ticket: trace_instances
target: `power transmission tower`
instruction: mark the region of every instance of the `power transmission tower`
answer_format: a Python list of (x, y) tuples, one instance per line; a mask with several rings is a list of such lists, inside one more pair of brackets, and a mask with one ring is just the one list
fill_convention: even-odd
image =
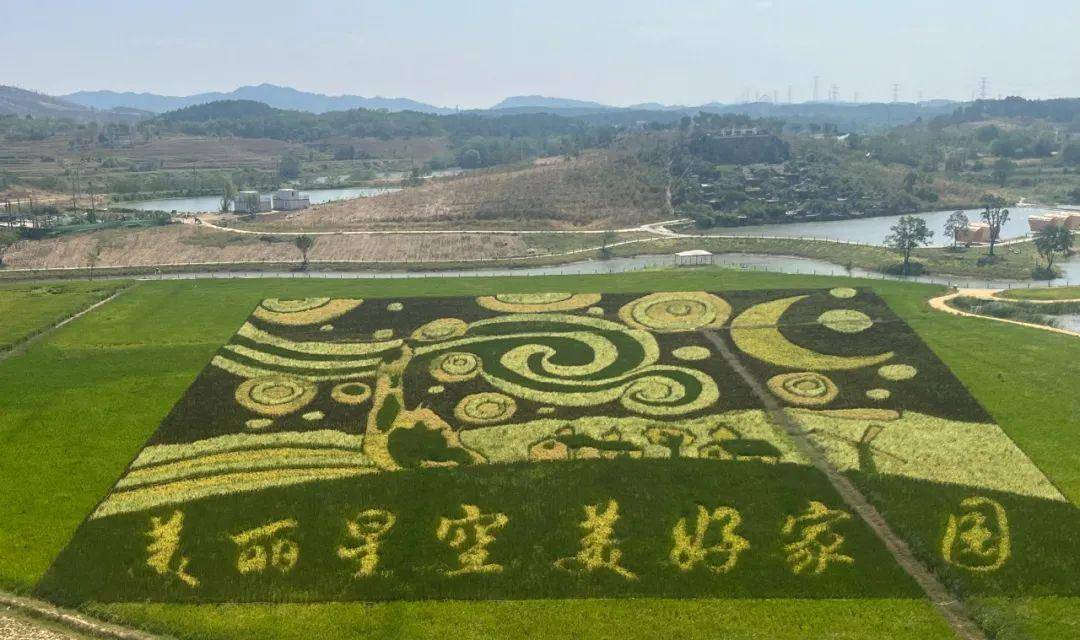
[(899, 103), (899, 96), (900, 86), (897, 82), (892, 85), (892, 103)]
[(793, 90), (792, 85), (789, 84), (787, 87), (787, 101), (789, 104), (793, 102)]
[(817, 102), (819, 98), (819, 88), (820, 76), (813, 76), (813, 89), (812, 98), (814, 102)]
[(853, 103), (857, 104), (859, 101), (859, 92), (855, 91), (853, 95)]
[(834, 103), (839, 101), (839, 93), (837, 84), (832, 84), (830, 88), (829, 100)]
[(979, 97), (983, 100), (986, 100), (988, 96), (988, 78), (984, 76), (980, 79)]

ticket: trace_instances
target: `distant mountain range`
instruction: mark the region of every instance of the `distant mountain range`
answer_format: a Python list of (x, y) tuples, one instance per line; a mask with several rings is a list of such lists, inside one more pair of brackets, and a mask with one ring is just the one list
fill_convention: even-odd
[[(244, 86), (230, 92), (210, 92), (187, 96), (168, 96), (150, 93), (103, 91), (82, 91), (58, 97), (52, 97), (12, 87), (0, 87), (0, 114), (67, 117), (85, 121), (131, 121), (149, 116), (216, 101), (255, 101), (280, 109), (322, 113), (360, 108), (418, 112), (443, 115), (458, 111), (405, 98), (364, 97), (355, 95), (330, 96), (265, 83), (255, 86)], [(755, 117), (777, 117), (793, 123), (829, 122), (846, 131), (859, 131), (882, 126), (889, 126), (950, 113), (961, 104), (943, 100), (914, 103), (846, 103), (814, 102), (787, 104), (764, 102), (736, 104), (710, 103), (697, 106), (669, 105), (653, 102), (638, 104), (623, 108), (590, 101), (535, 95), (509, 97), (488, 109), (474, 109), (467, 112), (490, 116), (539, 113), (547, 113), (611, 124), (632, 124), (645, 121), (671, 122), (700, 111), (722, 114), (740, 113)]]
[(93, 121), (104, 122), (131, 122), (147, 117), (149, 113), (128, 107), (97, 109), (59, 98), (15, 87), (0, 85), (0, 115), (15, 115), (20, 116), (65, 118), (85, 122)]
[(449, 114), (456, 110), (436, 106), (404, 98), (365, 97), (353, 95), (330, 96), (265, 83), (255, 86), (244, 86), (230, 92), (210, 92), (187, 96), (167, 96), (149, 93), (102, 91), (82, 91), (60, 97), (65, 100), (94, 109), (110, 109), (120, 107), (130, 107), (155, 113), (161, 113), (199, 104), (225, 100), (250, 100), (264, 103), (275, 108), (320, 113), (349, 110), (359, 108), (375, 110), (402, 111), (408, 110), (436, 114)]

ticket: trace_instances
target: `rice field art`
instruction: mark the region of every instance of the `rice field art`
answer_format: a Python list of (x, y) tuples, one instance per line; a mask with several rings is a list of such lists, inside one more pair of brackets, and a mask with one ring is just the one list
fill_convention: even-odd
[(836, 289), (616, 294), (521, 294), (444, 298), (264, 300), (212, 359), (109, 492), (86, 518), (37, 587), (38, 594), (60, 602), (276, 602), (627, 597), (822, 598), (917, 597), (922, 593), (866, 523), (845, 502), (810, 456), (821, 457), (860, 488), (926, 566), (965, 595), (1075, 595), (1080, 593), (1080, 515), (908, 326), (869, 289)]

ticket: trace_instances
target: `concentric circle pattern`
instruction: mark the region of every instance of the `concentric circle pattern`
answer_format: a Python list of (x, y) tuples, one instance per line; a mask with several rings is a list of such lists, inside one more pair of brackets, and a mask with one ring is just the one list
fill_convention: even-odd
[(821, 374), (813, 372), (799, 372), (778, 375), (769, 379), (767, 383), (768, 388), (778, 397), (788, 403), (803, 406), (819, 406), (827, 404), (836, 398), (838, 389), (831, 379)]
[(312, 402), (317, 392), (317, 387), (309, 381), (284, 375), (272, 375), (247, 380), (237, 387), (235, 398), (240, 405), (248, 409), (264, 415), (281, 416), (292, 413)]
[(630, 302), (619, 310), (619, 317), (625, 323), (633, 327), (659, 333), (670, 333), (692, 331), (704, 328), (717, 328), (722, 326), (731, 315), (731, 307), (726, 301), (712, 294), (701, 292), (671, 292), (651, 294)]
[(511, 418), (517, 410), (517, 405), (513, 398), (500, 393), (485, 392), (467, 396), (458, 403), (454, 411), (455, 417), (464, 422), (483, 425), (503, 422)]

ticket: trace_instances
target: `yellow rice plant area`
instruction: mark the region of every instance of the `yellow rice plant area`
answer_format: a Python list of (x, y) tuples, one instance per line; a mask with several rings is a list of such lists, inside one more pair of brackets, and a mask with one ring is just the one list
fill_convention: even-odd
[(1080, 521), (1076, 510), (908, 327), (870, 290), (840, 289), (626, 294), (504, 294), (477, 298), (264, 300), (211, 361), (105, 499), (96, 507), (38, 586), (40, 594), (65, 602), (150, 600), (203, 602), (660, 596), (667, 597), (908, 597), (919, 589), (813, 464), (808, 445), (857, 484), (930, 567), (978, 594), (1068, 595), (1077, 592), (1078, 556), (1069, 544)]

